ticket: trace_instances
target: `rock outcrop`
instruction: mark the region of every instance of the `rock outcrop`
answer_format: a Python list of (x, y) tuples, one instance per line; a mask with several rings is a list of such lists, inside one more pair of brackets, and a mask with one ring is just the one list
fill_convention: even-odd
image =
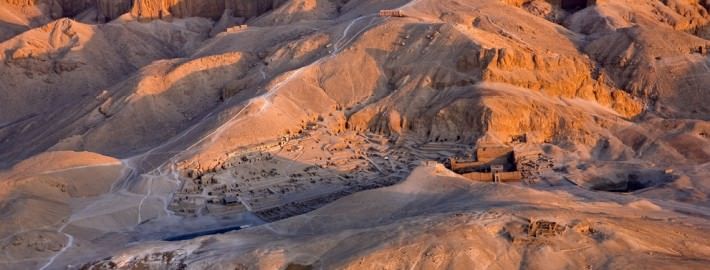
[(32, 6), (37, 4), (38, 0), (3, 0), (4, 1), (1, 1), (14, 6), (24, 7), (22, 6)]
[(245, 18), (257, 16), (279, 5), (284, 0), (257, 0), (253, 1), (235, 0), (204, 1), (196, 0), (176, 1), (178, 0), (134, 0), (133, 6), (130, 13), (135, 17), (146, 20), (167, 18), (174, 17), (206, 17), (216, 19), (220, 18), (224, 11), (228, 9), (234, 11), (233, 15), (237, 17), (245, 17)]
[(46, 15), (52, 18), (56, 19), (64, 17), (74, 17), (86, 12), (93, 11), (96, 22), (103, 22), (111, 20), (129, 11), (133, 3), (133, 0), (4, 0), (0, 1), (16, 7), (25, 7), (36, 6), (43, 10)]
[(40, 6), (53, 18), (74, 17), (84, 12), (94, 11), (97, 22), (105, 22), (114, 19), (123, 14), (129, 12), (134, 16), (142, 20), (148, 20), (178, 17), (204, 17), (218, 20), (225, 10), (232, 10), (233, 16), (247, 18), (254, 17), (274, 8), (285, 1), (283, 0), (220, 0), (212, 1), (190, 0), (73, 0), (3, 0), (1, 1), (17, 7)]
[(102, 22), (109, 21), (116, 18), (130, 10), (132, 6), (132, 0), (96, 0), (97, 10), (97, 21)]

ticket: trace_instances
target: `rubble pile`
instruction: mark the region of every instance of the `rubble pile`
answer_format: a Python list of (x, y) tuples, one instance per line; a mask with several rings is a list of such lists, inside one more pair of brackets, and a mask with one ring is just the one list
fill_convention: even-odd
[(526, 181), (531, 183), (536, 181), (542, 173), (553, 168), (554, 164), (552, 158), (539, 153), (535, 155), (524, 156), (517, 159), (517, 165), (518, 171), (520, 171)]

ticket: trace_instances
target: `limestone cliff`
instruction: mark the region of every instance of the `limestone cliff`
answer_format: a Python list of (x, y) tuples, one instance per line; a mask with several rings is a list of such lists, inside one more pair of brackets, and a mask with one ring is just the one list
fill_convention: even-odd
[(257, 16), (268, 10), (273, 9), (284, 0), (256, 0), (252, 1), (236, 0), (214, 0), (210, 1), (192, 0), (181, 1), (175, 0), (134, 0), (133, 6), (131, 10), (131, 14), (140, 19), (150, 19), (174, 17), (205, 17), (217, 19), (222, 15), (225, 9), (233, 10), (236, 17), (252, 17)]
[(283, 0), (213, 0), (207, 1), (197, 0), (80, 0), (0, 0), (8, 4), (19, 7), (34, 6), (42, 6), (52, 18), (73, 17), (95, 8), (96, 22), (103, 22), (108, 21), (128, 12), (137, 18), (146, 20), (175, 17), (204, 17), (217, 19), (227, 10), (232, 10), (235, 17), (254, 17), (274, 8), (285, 1)]
[(24, 6), (31, 6), (37, 4), (38, 0), (2, 0), (2, 2), (15, 6), (23, 7)]
[(127, 12), (131, 9), (132, 4), (132, 0), (96, 0), (97, 10), (97, 21), (102, 22), (109, 21)]
[(96, 19), (99, 22), (107, 21), (115, 18), (129, 11), (132, 5), (133, 0), (0, 0), (2, 2), (18, 7), (38, 6), (50, 17), (56, 19), (64, 17), (74, 17), (84, 12), (95, 9)]

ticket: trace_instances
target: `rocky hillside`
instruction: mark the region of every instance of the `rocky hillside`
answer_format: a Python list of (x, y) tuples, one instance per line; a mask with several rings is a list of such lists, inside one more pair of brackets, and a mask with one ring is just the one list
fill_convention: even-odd
[[(709, 222), (710, 106), (710, 16), (706, 1), (692, 0), (567, 0), (389, 0), (129, 1), (1, 0), (0, 9), (0, 123), (0, 222), (11, 225), (0, 228), (0, 268), (117, 268), (214, 267), (281, 269), (293, 264), (341, 268), (463, 267), (481, 260), (505, 268), (546, 268), (541, 258), (554, 257), (554, 268), (613, 268), (670, 262), (679, 268), (702, 268), (710, 249), (702, 240)], [(505, 145), (537, 157), (529, 163), (537, 173), (524, 183), (493, 185), (468, 183), (444, 169), (419, 165), (470, 153), (477, 145)], [(209, 236), (178, 243), (154, 243), (149, 241), (191, 238), (245, 225), (260, 226), (225, 236)], [(437, 247), (425, 244), (434, 234), (444, 239)], [(403, 16), (380, 16), (380, 10), (399, 10)], [(434, 264), (408, 264), (423, 255)], [(552, 230), (536, 234), (536, 226)], [(485, 242), (490, 249), (469, 244)]]
[[(207, 236), (182, 242), (157, 242), (129, 248), (109, 258), (88, 263), (82, 266), (91, 269), (130, 269), (141, 267), (156, 269), (164, 267), (287, 269), (333, 268), (338, 269), (512, 269), (527, 267), (534, 269), (597, 268), (624, 269), (643, 265), (653, 269), (704, 269), (710, 249), (703, 241), (709, 233), (679, 222), (669, 221), (677, 218), (669, 205), (659, 206), (648, 200), (628, 200), (622, 196), (609, 198), (604, 205), (579, 202), (573, 198), (583, 196), (580, 190), (554, 195), (544, 191), (532, 192), (513, 186), (476, 184), (432, 167), (423, 167), (415, 170), (409, 178), (399, 185), (356, 194), (308, 214), (280, 222), (223, 235)], [(683, 219), (694, 224), (704, 221)], [(635, 213), (647, 213), (653, 216), (641, 216)], [(595, 211), (604, 211), (605, 215), (599, 216)]]
[(4, 3), (17, 7), (41, 6), (52, 18), (71, 17), (81, 16), (90, 19), (95, 19), (99, 22), (106, 22), (114, 19), (128, 12), (137, 18), (146, 20), (159, 19), (191, 17), (219, 18), (226, 10), (230, 10), (233, 16), (248, 18), (257, 16), (278, 6), (284, 0), (234, 0), (204, 1), (190, 0), (186, 1), (172, 0), (3, 0)]

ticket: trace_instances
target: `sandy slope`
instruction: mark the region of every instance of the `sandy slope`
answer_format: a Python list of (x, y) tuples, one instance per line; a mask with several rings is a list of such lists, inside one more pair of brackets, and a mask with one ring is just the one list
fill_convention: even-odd
[[(584, 199), (588, 192), (576, 189), (568, 190), (534, 189), (513, 184), (488, 185), (469, 182), (444, 169), (440, 167), (418, 167), (404, 182), (391, 187), (358, 193), (312, 212), (286, 220), (230, 234), (205, 237), (181, 243), (154, 243), (128, 249), (115, 255), (111, 260), (119, 269), (129, 269), (138, 265), (155, 266), (165, 263), (166, 254), (173, 259), (167, 264), (176, 267), (185, 264), (192, 269), (253, 267), (267, 269), (282, 269), (291, 263), (327, 269), (498, 269), (526, 268), (539, 269), (614, 269), (639, 267), (653, 269), (700, 269), (706, 265), (710, 246), (707, 242), (707, 208), (645, 199), (634, 196), (608, 196)], [(556, 235), (533, 235), (530, 224), (541, 220), (555, 222), (563, 227)], [(691, 209), (695, 215), (678, 213)], [(108, 260), (93, 265), (108, 265)]]
[(23, 267), (36, 267), (43, 264), (47, 259), (59, 254), (72, 245), (75, 236), (68, 233), (68, 221), (74, 218), (81, 208), (79, 201), (85, 198), (99, 196), (110, 191), (115, 180), (122, 175), (122, 167), (120, 161), (93, 153), (59, 152), (50, 152), (19, 163), (12, 169), (2, 174), (2, 182), (0, 182), (0, 195), (3, 199), (0, 205), (4, 222), (0, 230), (0, 238), (2, 238), (4, 259), (0, 262), (0, 266), (4, 268)]
[(51, 20), (44, 11), (42, 7), (30, 6), (17, 6), (9, 4), (0, 0), (0, 41), (5, 41), (23, 32), (48, 22)]

